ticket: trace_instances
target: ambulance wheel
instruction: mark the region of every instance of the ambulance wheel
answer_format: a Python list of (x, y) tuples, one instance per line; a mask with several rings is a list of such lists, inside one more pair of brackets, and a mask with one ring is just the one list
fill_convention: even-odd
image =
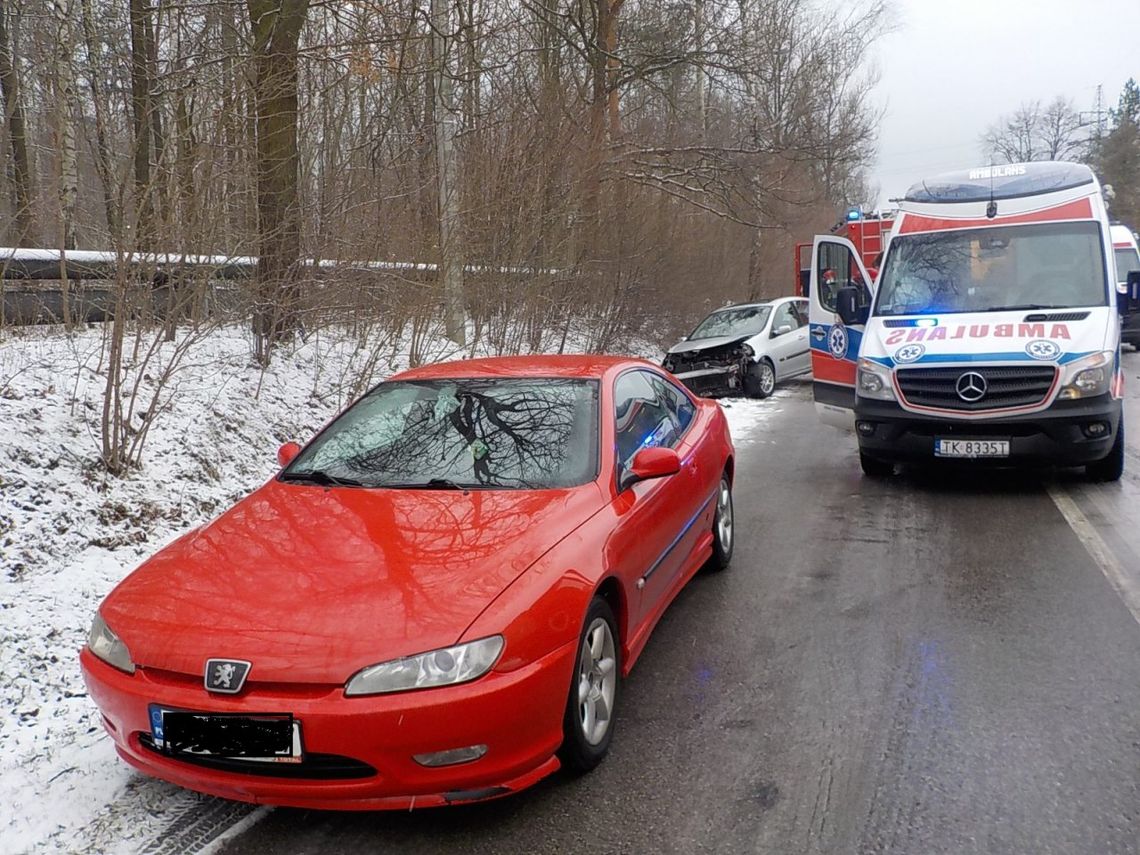
[(1086, 475), (1090, 480), (1100, 482), (1111, 482), (1120, 480), (1123, 474), (1125, 445), (1124, 434), (1124, 424), (1122, 419), (1118, 428), (1116, 439), (1109, 453), (1105, 458), (1085, 466)]
[(765, 358), (750, 367), (744, 378), (743, 384), (745, 393), (751, 398), (763, 399), (769, 397), (774, 390), (776, 384), (774, 366)]
[(894, 471), (894, 467), (893, 463), (886, 462), (869, 456), (861, 450), (860, 455), (860, 462), (862, 470), (865, 476), (876, 479), (880, 479), (888, 477), (892, 475)]

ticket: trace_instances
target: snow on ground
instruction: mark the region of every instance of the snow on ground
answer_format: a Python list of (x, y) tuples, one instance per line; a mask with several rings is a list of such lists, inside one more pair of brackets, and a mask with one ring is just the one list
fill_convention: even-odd
[[(274, 473), (276, 446), (290, 438), (304, 441), (370, 383), (406, 366), (407, 339), (363, 346), (345, 331), (323, 331), (294, 346), (278, 350), (269, 369), (262, 370), (251, 360), (252, 344), (244, 328), (221, 328), (192, 345), (172, 381), (169, 407), (156, 422), (144, 446), (142, 466), (121, 478), (108, 475), (98, 464), (104, 352), (101, 327), (70, 334), (37, 328), (0, 341), (0, 774), (0, 852), (155, 852), (168, 831), (210, 814), (216, 827), (256, 816), (254, 809), (190, 793), (136, 774), (118, 759), (85, 690), (76, 659), (100, 599), (144, 558), (188, 529), (212, 518)], [(736, 444), (746, 447), (778, 409), (783, 390), (768, 401), (724, 401)], [(424, 357), (430, 360), (462, 356), (442, 339), (432, 339)], [(157, 385), (144, 379), (139, 393), (147, 404)], [(161, 354), (169, 354), (176, 345), (163, 343)], [(218, 827), (200, 840), (205, 846)]]
[(787, 400), (805, 395), (810, 396), (810, 383), (799, 379), (795, 379), (779, 385), (770, 398), (762, 400), (743, 398), (727, 398), (720, 401), (726, 416), (734, 443), (738, 451), (747, 454), (752, 446), (769, 443), (774, 441), (766, 428), (774, 417), (783, 411), (783, 405)]

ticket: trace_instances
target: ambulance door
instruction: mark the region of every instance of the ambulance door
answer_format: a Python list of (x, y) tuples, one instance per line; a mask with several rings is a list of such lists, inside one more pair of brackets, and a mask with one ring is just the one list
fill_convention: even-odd
[[(825, 423), (850, 430), (854, 430), (856, 363), (872, 297), (872, 284), (853, 244), (846, 239), (829, 236), (816, 236), (813, 246), (809, 304), (811, 358), (813, 378), (813, 391), (817, 412)], [(855, 289), (858, 315), (845, 323), (838, 313), (840, 298), (845, 289)]]

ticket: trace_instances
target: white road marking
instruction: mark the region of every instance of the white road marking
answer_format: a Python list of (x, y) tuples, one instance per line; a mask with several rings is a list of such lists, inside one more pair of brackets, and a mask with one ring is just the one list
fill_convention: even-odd
[(274, 809), (269, 806), (259, 806), (245, 817), (225, 830), (199, 851), (195, 855), (213, 855), (221, 849), (225, 843), (245, 832), (270, 814)]
[(1065, 490), (1058, 485), (1053, 484), (1048, 487), (1048, 493), (1056, 506), (1131, 613), (1136, 620), (1140, 623), (1140, 586), (1128, 573), (1093, 525)]

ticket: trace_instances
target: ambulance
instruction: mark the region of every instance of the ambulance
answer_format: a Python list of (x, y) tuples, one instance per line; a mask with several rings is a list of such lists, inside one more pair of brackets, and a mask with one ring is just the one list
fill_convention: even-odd
[(1127, 307), (1121, 306), (1122, 316), (1122, 341), (1140, 349), (1140, 283), (1135, 275), (1129, 282), (1129, 273), (1140, 273), (1140, 252), (1135, 235), (1128, 227), (1120, 224), (1113, 224), (1110, 228), (1115, 258), (1117, 291), (1127, 302)]
[(855, 429), (863, 473), (876, 479), (892, 474), (896, 463), (1083, 466), (1090, 479), (1112, 481), (1121, 478), (1124, 463), (1123, 376), (1120, 359), (1120, 321), (1109, 220), (1098, 181), (1088, 166), (1050, 161), (983, 167), (933, 177), (910, 187), (901, 203), (877, 280), (871, 280), (853, 243), (838, 236), (817, 236), (813, 245), (809, 313), (814, 395), (818, 414), (830, 424)]

